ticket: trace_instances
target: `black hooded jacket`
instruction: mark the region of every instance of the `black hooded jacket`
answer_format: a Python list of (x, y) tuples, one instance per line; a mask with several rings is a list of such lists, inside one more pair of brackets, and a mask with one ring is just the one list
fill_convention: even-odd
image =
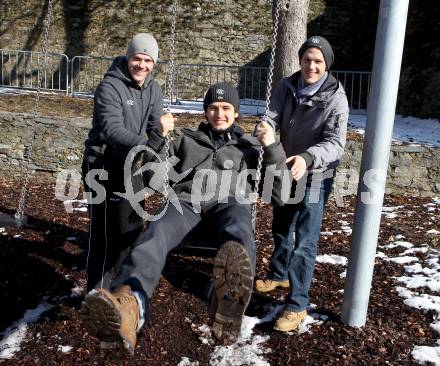
[(86, 149), (86, 156), (93, 156), (103, 157), (107, 166), (122, 167), (129, 150), (138, 145), (145, 145), (147, 141), (147, 133), (158, 126), (159, 120), (163, 113), (163, 96), (161, 88), (151, 75), (148, 76), (142, 88), (137, 85), (129, 75), (126, 57), (120, 56), (115, 59), (96, 90), (94, 98), (94, 106), (92, 126), (85, 143)]
[[(255, 137), (245, 135), (243, 130), (234, 123), (226, 130), (222, 132), (214, 131), (208, 123), (201, 123), (197, 129), (183, 128), (179, 136), (171, 142), (169, 150), (171, 160), (176, 159), (169, 173), (171, 188), (176, 196), (181, 200), (193, 203), (203, 202), (202, 206), (222, 201), (230, 197), (234, 197), (244, 202), (254, 190), (254, 175), (257, 165), (261, 145)], [(278, 206), (283, 204), (281, 197), (282, 193), (283, 174), (290, 177), (285, 163), (286, 157), (280, 142), (276, 142), (263, 148), (263, 159), (262, 164), (263, 174), (260, 189), (264, 200)], [(150, 163), (144, 176), (146, 184), (155, 190), (159, 190), (164, 180), (164, 139), (157, 131), (153, 131), (148, 141), (147, 145), (151, 150), (144, 155), (144, 164)], [(265, 173), (269, 170), (279, 172), (271, 175), (273, 179), (264, 180)]]

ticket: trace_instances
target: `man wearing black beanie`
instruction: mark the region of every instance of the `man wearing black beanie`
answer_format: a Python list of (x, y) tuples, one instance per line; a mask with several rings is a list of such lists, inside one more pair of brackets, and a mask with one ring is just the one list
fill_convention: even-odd
[[(207, 239), (218, 250), (213, 262), (213, 289), (211, 297), (211, 318), (213, 335), (223, 343), (233, 342), (239, 337), (243, 315), (252, 294), (256, 258), (250, 195), (254, 192), (253, 181), (247, 178), (256, 170), (261, 146), (263, 150), (262, 169), (270, 167), (286, 172), (286, 157), (280, 142), (275, 141), (274, 130), (267, 124), (261, 124), (256, 131), (256, 137), (246, 136), (241, 128), (236, 124), (239, 108), (239, 94), (232, 85), (222, 82), (212, 85), (208, 90), (204, 99), (205, 122), (201, 122), (197, 129), (184, 128), (171, 143), (168, 152), (171, 160), (179, 162), (172, 168), (174, 173), (169, 175), (170, 181), (168, 205), (158, 211), (158, 219), (150, 221), (146, 230), (141, 233), (123, 261), (117, 276), (110, 284), (110, 290), (100, 289), (87, 295), (82, 307), (83, 320), (90, 334), (95, 335), (103, 342), (111, 342), (121, 345), (133, 354), (136, 343), (136, 333), (148, 317), (148, 304), (158, 283), (169, 251), (183, 244), (183, 240), (195, 232), (202, 232), (209, 235)], [(152, 189), (159, 190), (152, 182), (164, 182), (163, 165), (158, 160), (158, 155), (164, 157), (166, 150), (165, 138), (174, 128), (173, 121), (161, 120), (159, 129), (150, 133), (147, 145), (149, 149), (144, 158), (146, 165), (145, 180)], [(278, 173), (269, 184), (263, 184), (263, 194), (275, 205), (281, 204), (281, 188), (282, 178)]]
[(349, 109), (347, 99), (342, 86), (329, 72), (334, 60), (334, 53), (328, 41), (321, 36), (314, 36), (307, 39), (299, 49), (300, 71), (282, 79), (277, 86), (271, 99), (269, 116), (273, 121), (273, 127), (280, 130), (280, 137), (287, 156), (287, 163), (291, 170), (292, 180), (291, 200), (283, 207), (274, 207), (272, 229), (275, 247), (270, 264), (270, 271), (266, 279), (257, 280), (255, 285), (256, 291), (269, 292), (278, 287), (289, 288), (289, 294), (286, 298), (284, 311), (276, 321), (274, 329), (286, 332), (298, 329), (300, 323), (307, 315), (306, 307), (309, 303), (309, 291), (312, 280), (323, 213), (331, 189), (336, 168), (343, 153), (346, 140), (346, 132)]

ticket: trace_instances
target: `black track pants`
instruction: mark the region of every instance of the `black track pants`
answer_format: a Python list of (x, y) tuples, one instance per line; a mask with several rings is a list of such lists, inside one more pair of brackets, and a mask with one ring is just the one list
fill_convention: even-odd
[[(88, 205), (90, 222), (89, 227), (89, 240), (86, 271), (87, 275), (87, 292), (98, 287), (109, 288), (112, 277), (117, 273), (122, 260), (126, 255), (129, 248), (134, 242), (142, 230), (143, 226), (143, 219), (137, 215), (129, 201), (115, 194), (115, 192), (125, 192), (123, 173), (122, 169), (105, 169), (103, 164), (98, 162), (91, 164), (84, 160), (82, 168), (85, 191), (92, 192), (92, 197), (96, 197), (97, 193), (94, 188), (89, 187), (93, 178), (105, 191), (105, 200), (100, 203)], [(132, 177), (132, 184), (135, 192), (140, 191), (143, 187), (141, 176)], [(87, 173), (96, 168), (95, 175), (86, 178)], [(107, 173), (107, 179), (102, 173), (103, 168)]]
[(163, 215), (159, 220), (150, 222), (146, 230), (140, 235), (124, 260), (121, 267), (119, 276), (111, 284), (112, 290), (124, 284), (129, 284), (135, 290), (144, 292), (148, 298), (152, 297), (154, 290), (157, 285), (166, 260), (167, 254), (173, 249), (179, 246), (184, 239), (202, 228), (210, 235), (204, 239), (211, 241), (218, 249), (225, 241), (233, 240), (242, 244), (249, 255), (255, 270), (255, 247), (251, 216), (250, 206), (240, 204), (231, 198), (228, 203), (217, 203), (206, 208), (200, 213), (196, 213), (189, 203), (181, 202), (182, 214), (174, 205), (170, 204)]

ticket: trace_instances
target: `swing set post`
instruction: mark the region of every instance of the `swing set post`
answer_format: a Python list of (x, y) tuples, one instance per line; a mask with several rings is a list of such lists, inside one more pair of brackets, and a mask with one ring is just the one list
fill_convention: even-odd
[(373, 273), (375, 256), (380, 224), (392, 133), (395, 113), (407, 15), (409, 0), (381, 0), (380, 7), (373, 66), (372, 82), (367, 115), (367, 120), (360, 173), (361, 180), (358, 187), (355, 217), (342, 309), (341, 321), (345, 324), (355, 327), (361, 327), (365, 325)]

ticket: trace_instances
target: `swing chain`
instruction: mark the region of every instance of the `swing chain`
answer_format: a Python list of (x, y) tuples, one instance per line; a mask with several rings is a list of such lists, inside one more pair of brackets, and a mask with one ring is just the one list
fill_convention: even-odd
[[(177, 4), (177, 0), (174, 0), (172, 6), (171, 26), (170, 41), (170, 45), (168, 61), (167, 76), (167, 83), (166, 87), (167, 91), (167, 97), (168, 99), (166, 103), (165, 110), (168, 114), (171, 110), (171, 106), (173, 94), (174, 68), (175, 67), (174, 60), (174, 53), (176, 34), (176, 24)], [(169, 153), (171, 139), (168, 134), (165, 138), (165, 144), (164, 148), (165, 152), (165, 162), (164, 181), (163, 200), (164, 204), (168, 198), (169, 188), (170, 188), (169, 181), (169, 170), (170, 166), (169, 161), (170, 154)]]
[(170, 140), (171, 140), (169, 135), (168, 134), (165, 138), (165, 144), (164, 148), (165, 152), (165, 158), (164, 156), (165, 162), (164, 180), (163, 199), (163, 203), (165, 203), (168, 198), (169, 188), (170, 190), (169, 175), (170, 165), (169, 160), (170, 156), (169, 152), (170, 146)]
[[(272, 38), (272, 42), (269, 71), (267, 83), (266, 88), (266, 99), (265, 110), (264, 115), (261, 122), (265, 122), (268, 117), (269, 106), (271, 95), (271, 91), (273, 75), (277, 39), (279, 19), (281, 0), (277, 0), (276, 5), (274, 20), (274, 24)], [(256, 175), (255, 179), (254, 194), (256, 198), (255, 202), (251, 208), (252, 222), (254, 229), (256, 224), (257, 202), (258, 192), (261, 179), (261, 174), (264, 151), (263, 146), (261, 146), (259, 152)]]
[(37, 67), (38, 71), (37, 86), (37, 90), (31, 123), (32, 140), (30, 145), (26, 147), (23, 155), (24, 165), (23, 173), (24, 175), (24, 183), (22, 187), (15, 217), (18, 220), (22, 220), (24, 216), (24, 212), (26, 204), (26, 196), (30, 175), (30, 163), (33, 151), (33, 147), (35, 142), (35, 121), (40, 109), (40, 101), (41, 87), (43, 76), (46, 72), (47, 66), (47, 54), (49, 31), (50, 25), (52, 21), (52, 15), (53, 9), (52, 4), (52, 0), (48, 0), (48, 10), (47, 8), (48, 15), (45, 24), (43, 43), (43, 65), (41, 73), (40, 70), (40, 60), (38, 57), (38, 63)]
[(266, 88), (266, 98), (264, 118), (263, 121), (265, 121), (268, 116), (269, 107), (271, 96), (272, 82), (274, 71), (275, 54), (277, 42), (278, 29), (279, 25), (279, 20), (280, 8), (282, 0), (277, 0), (276, 8), (275, 12), (274, 21), (274, 25), (272, 39), (272, 44), (270, 62), (268, 77)]
[(174, 54), (176, 34), (176, 24), (177, 4), (177, 0), (173, 0), (172, 9), (171, 31), (170, 38), (170, 44), (168, 60), (167, 77), (167, 95), (168, 99), (167, 104), (165, 108), (167, 112), (170, 112), (173, 94), (174, 69), (175, 66), (174, 61)]

